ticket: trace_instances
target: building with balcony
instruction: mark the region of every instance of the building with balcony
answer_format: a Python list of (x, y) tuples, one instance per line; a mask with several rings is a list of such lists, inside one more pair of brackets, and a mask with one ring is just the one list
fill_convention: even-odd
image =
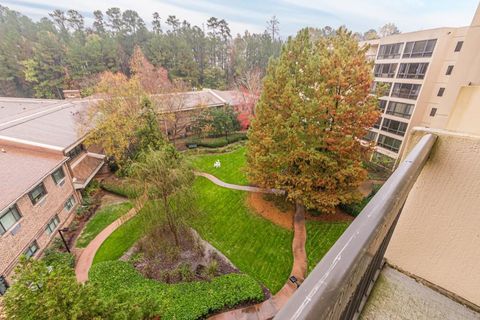
[(477, 53), (480, 39), (480, 13), (478, 9), (469, 27), (455, 28), (439, 28), (393, 35), (379, 39), (361, 42), (361, 45), (370, 45), (366, 56), (374, 61), (374, 67), (373, 71), (375, 79), (371, 90), (379, 96), (381, 117), (377, 125), (372, 127), (365, 140), (376, 143), (376, 149), (372, 157), (374, 161), (391, 168), (395, 167), (405, 147), (405, 138), (412, 127), (419, 126), (438, 128), (445, 128), (451, 111), (451, 107), (455, 102), (462, 86), (480, 84), (480, 58)]
[(480, 116), (480, 86), (471, 86), (460, 87), (457, 99), (449, 109), (449, 118), (444, 122), (445, 129), (417, 127), (411, 129), (404, 144), (405, 151), (396, 169), (387, 181), (334, 245), (307, 277), (287, 303), (273, 319), (280, 320), (320, 319), (324, 320), (377, 319), (400, 319), (431, 320), (455, 319), (480, 320), (480, 217), (478, 213), (480, 186), (480, 127), (478, 123)]
[(79, 126), (81, 114), (89, 104), (89, 100), (53, 100), (10, 98), (0, 98), (0, 175), (2, 179), (0, 186), (0, 294), (4, 291), (15, 265), (22, 254), (31, 257), (39, 256), (57, 234), (59, 229), (69, 224), (81, 199), (80, 190), (86, 187), (104, 164), (104, 156), (92, 150), (87, 150), (82, 143), (86, 135), (85, 131)]
[[(84, 118), (87, 108), (98, 100), (93, 98), (79, 99), (78, 92), (71, 89), (67, 100), (36, 99), (0, 97), (0, 175), (3, 179), (0, 183), (0, 295), (5, 291), (16, 263), (22, 254), (32, 257), (40, 256), (44, 250), (62, 227), (67, 226), (73, 217), (73, 213), (81, 200), (81, 192), (104, 166), (104, 156), (98, 148), (92, 147), (86, 148), (83, 142), (89, 130)], [(183, 135), (194, 114), (202, 109), (230, 105), (237, 109), (244, 105), (244, 96), (236, 91), (222, 91), (206, 89), (205, 90), (172, 94), (156, 95), (152, 97), (159, 114), (174, 113), (174, 119), (164, 116), (163, 129), (166, 135), (172, 136), (172, 127), (177, 125), (175, 135)]]

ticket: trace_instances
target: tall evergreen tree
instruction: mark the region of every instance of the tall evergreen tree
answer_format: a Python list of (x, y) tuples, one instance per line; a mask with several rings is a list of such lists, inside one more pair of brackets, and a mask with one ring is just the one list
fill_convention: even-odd
[(365, 57), (365, 49), (360, 48), (351, 33), (341, 28), (333, 36), (320, 38), (313, 42), (307, 29), (300, 31), (296, 37), (289, 40), (282, 50), (281, 56), (270, 64), (264, 81), (263, 92), (256, 108), (256, 116), (250, 126), (247, 157), (248, 167), (248, 175), (252, 182), (264, 187), (284, 189), (289, 199), (297, 204), (331, 213), (337, 204), (355, 201), (360, 196), (357, 190), (358, 186), (366, 177), (366, 173), (362, 166), (362, 157), (367, 150), (358, 141), (377, 120), (376, 102), (368, 92), (372, 81), (371, 68)]

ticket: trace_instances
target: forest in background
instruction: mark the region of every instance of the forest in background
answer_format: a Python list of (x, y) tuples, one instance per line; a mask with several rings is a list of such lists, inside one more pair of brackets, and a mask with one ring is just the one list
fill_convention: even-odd
[(84, 18), (78, 11), (72, 10), (65, 11), (56, 10), (37, 22), (18, 12), (0, 5), (0, 96), (38, 97), (45, 98), (62, 98), (62, 89), (80, 89), (87, 91), (96, 84), (98, 75), (104, 71), (121, 72), (127, 75), (131, 74), (130, 63), (135, 47), (139, 46), (153, 66), (167, 68), (170, 79), (181, 79), (192, 88), (207, 87), (221, 89), (231, 87), (238, 78), (252, 70), (264, 72), (270, 57), (279, 55), (281, 42), (278, 36), (278, 20), (272, 19), (263, 33), (251, 33), (247, 31), (242, 35), (232, 36), (228, 23), (223, 19), (211, 17), (202, 28), (170, 15), (164, 22), (158, 13), (154, 13), (150, 30), (136, 11), (111, 8), (104, 12), (98, 10), (94, 12), (94, 23), (90, 26), (85, 26)]
[[(62, 89), (80, 89), (83, 95), (90, 94), (98, 81), (99, 76), (103, 71), (120, 72), (128, 76), (132, 74), (130, 63), (136, 47), (140, 48), (146, 57), (155, 67), (166, 69), (171, 80), (179, 79), (191, 89), (209, 88), (226, 89), (234, 87), (244, 79), (253, 73), (263, 77), (270, 58), (278, 56), (282, 46), (282, 40), (279, 35), (279, 21), (274, 15), (266, 24), (266, 30), (261, 33), (251, 33), (248, 31), (232, 36), (227, 20), (211, 17), (200, 27), (169, 14), (164, 20), (157, 12), (153, 12), (149, 30), (146, 23), (134, 9), (122, 11), (118, 8), (110, 8), (104, 12), (97, 10), (93, 12), (93, 23), (87, 27), (84, 17), (76, 10), (55, 10), (37, 22), (32, 21), (29, 17), (0, 5), (0, 96), (51, 98), (62, 98)], [(335, 31), (332, 27), (327, 26), (321, 29), (311, 29), (322, 37)], [(363, 34), (355, 33), (358, 39), (379, 37), (374, 29)], [(379, 36), (383, 35), (382, 28), (389, 33), (399, 32), (393, 24), (388, 24), (379, 29)]]

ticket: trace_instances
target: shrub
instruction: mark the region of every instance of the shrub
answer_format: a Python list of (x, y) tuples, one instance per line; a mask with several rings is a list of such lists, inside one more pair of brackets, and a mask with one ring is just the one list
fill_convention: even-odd
[(342, 204), (341, 203), (340, 208), (348, 214), (352, 215), (354, 217), (358, 216), (360, 213), (368, 203), (371, 200), (381, 187), (382, 185), (378, 184), (374, 184), (376, 185), (373, 185), (373, 189), (369, 196), (363, 198), (360, 202), (348, 204)]
[(62, 266), (72, 268), (75, 266), (75, 258), (72, 254), (65, 252), (60, 252), (54, 248), (48, 248), (44, 251), (43, 260), (46, 264), (46, 265), (56, 267)]
[(197, 147), (216, 148), (222, 147), (235, 142), (248, 139), (245, 132), (239, 132), (229, 135), (227, 138), (223, 136), (221, 137), (213, 137), (201, 139), (197, 138), (192, 138), (187, 140), (185, 144), (188, 146), (196, 143)]
[[(255, 302), (264, 298), (262, 289), (254, 279), (244, 274), (230, 274), (218, 277), (210, 281), (181, 283), (170, 285), (145, 278), (128, 263), (121, 261), (109, 261), (95, 264), (90, 271), (90, 281), (98, 286), (100, 295), (107, 300), (117, 296), (128, 297), (131, 303), (137, 301), (143, 312), (152, 311), (163, 319), (198, 319), (225, 308), (231, 308), (241, 303)], [(152, 305), (144, 302), (156, 301)]]
[(118, 182), (104, 181), (100, 184), (101, 188), (109, 192), (131, 199), (135, 199), (139, 194), (138, 190), (137, 190), (132, 186), (124, 182)]

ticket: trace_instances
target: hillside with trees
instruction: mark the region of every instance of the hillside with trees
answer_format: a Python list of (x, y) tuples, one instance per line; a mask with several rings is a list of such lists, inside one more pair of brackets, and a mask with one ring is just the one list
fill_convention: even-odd
[[(278, 55), (282, 44), (278, 34), (279, 21), (275, 18), (268, 22), (264, 33), (251, 33), (247, 31), (243, 34), (232, 35), (228, 22), (223, 19), (212, 17), (201, 26), (193, 25), (172, 15), (162, 17), (156, 12), (152, 14), (152, 21), (148, 22), (143, 20), (136, 11), (111, 8), (103, 12), (99, 10), (94, 11), (94, 23), (90, 26), (86, 26), (84, 17), (76, 10), (61, 11), (57, 9), (37, 22), (20, 13), (0, 5), (0, 96), (14, 96), (52, 98), (61, 98), (63, 89), (81, 89), (83, 94), (88, 94), (98, 81), (98, 75), (104, 71), (119, 72), (129, 76), (136, 71), (129, 66), (136, 47), (140, 48), (150, 62), (156, 67), (166, 69), (171, 80), (180, 79), (191, 88), (207, 87), (221, 89), (232, 87), (249, 73), (257, 70), (263, 74), (270, 57)], [(153, 27), (147, 28), (148, 23)]]

